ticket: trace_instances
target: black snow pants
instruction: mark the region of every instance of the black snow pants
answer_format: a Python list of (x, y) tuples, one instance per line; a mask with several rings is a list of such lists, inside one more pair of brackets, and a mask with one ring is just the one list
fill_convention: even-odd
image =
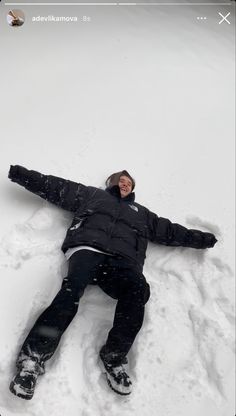
[(149, 286), (141, 272), (136, 269), (134, 264), (122, 257), (116, 256), (111, 256), (88, 250), (83, 249), (74, 253), (69, 260), (68, 275), (63, 280), (61, 289), (47, 309), (38, 318), (29, 334), (25, 340), (18, 357), (17, 365), (24, 359), (29, 356), (39, 357), (42, 364), (52, 356), (58, 345), (61, 337), (77, 312), (80, 298), (83, 294), (85, 289), (88, 284), (96, 284), (107, 294), (117, 300), (113, 324), (103, 349), (103, 353), (108, 357), (111, 363), (116, 364), (121, 363), (131, 347), (143, 323), (145, 303), (148, 301), (150, 294)]

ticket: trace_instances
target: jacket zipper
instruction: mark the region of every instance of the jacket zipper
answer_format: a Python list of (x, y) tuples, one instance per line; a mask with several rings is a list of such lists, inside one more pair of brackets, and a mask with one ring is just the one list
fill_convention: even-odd
[(114, 227), (116, 223), (118, 218), (119, 218), (120, 212), (120, 206), (121, 202), (119, 199), (118, 203), (119, 201), (119, 207), (118, 212), (115, 218), (112, 222), (111, 227), (109, 233), (109, 237), (111, 237), (114, 229)]

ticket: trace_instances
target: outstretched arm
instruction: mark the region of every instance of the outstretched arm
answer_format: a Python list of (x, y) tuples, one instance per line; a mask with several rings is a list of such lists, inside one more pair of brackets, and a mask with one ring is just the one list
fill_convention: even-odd
[(150, 241), (159, 243), (164, 245), (173, 246), (180, 246), (194, 248), (199, 249), (203, 249), (213, 247), (217, 241), (216, 237), (211, 233), (205, 232), (198, 230), (192, 229), (188, 229), (180, 224), (173, 223), (169, 220), (165, 218), (159, 217), (155, 214), (151, 212), (149, 212), (148, 228), (149, 232), (149, 237)]
[(85, 185), (74, 182), (58, 177), (50, 175), (45, 175), (40, 173), (33, 170), (29, 170), (21, 166), (17, 165), (11, 165), (8, 176), (8, 178), (22, 186), (23, 186), (28, 190), (43, 198), (52, 203), (53, 203), (62, 208), (71, 211), (75, 211), (78, 207), (81, 201), (85, 197), (87, 188)]

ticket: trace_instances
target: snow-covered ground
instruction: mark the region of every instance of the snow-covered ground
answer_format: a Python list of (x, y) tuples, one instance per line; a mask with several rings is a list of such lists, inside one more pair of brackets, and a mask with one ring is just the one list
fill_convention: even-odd
[[(234, 6), (146, 6), (24, 7), (26, 22), (21, 28), (11, 28), (6, 21), (8, 6), (0, 5), (1, 70), (0, 107), (1, 164), (0, 168), (1, 224), (0, 265), (1, 269), (0, 314), (0, 416), (151, 416), (234, 416), (234, 101)], [(65, 334), (55, 355), (47, 364), (46, 374), (40, 378), (34, 398), (28, 402), (15, 397), (7, 389), (14, 372), (14, 361), (21, 344), (36, 318), (51, 301), (59, 288), (67, 266), (60, 247), (71, 218), (70, 214), (51, 205), (9, 181), (7, 175), (10, 164), (20, 164), (28, 168), (100, 187), (108, 175), (117, 170), (126, 169), (137, 179), (136, 200), (158, 214), (188, 227), (214, 232), (219, 242), (212, 250), (199, 250), (149, 245), (144, 272), (151, 286), (152, 295), (146, 309), (145, 323), (129, 356), (131, 375), (134, 381), (134, 393), (128, 398), (119, 397), (108, 388), (98, 365), (98, 352), (111, 325), (115, 302), (96, 287), (89, 287), (81, 301), (79, 312)], [(31, 17), (40, 16), (91, 16), (91, 22), (63, 23), (32, 23)], [(226, 15), (229, 10), (231, 24), (219, 24), (219, 12)]]

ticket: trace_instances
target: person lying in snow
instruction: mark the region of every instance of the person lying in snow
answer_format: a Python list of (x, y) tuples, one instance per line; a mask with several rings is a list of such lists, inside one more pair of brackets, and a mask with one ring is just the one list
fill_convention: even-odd
[(106, 182), (105, 190), (49, 175), (44, 174), (16, 165), (10, 167), (8, 178), (30, 191), (66, 210), (72, 211), (74, 215), (73, 221), (67, 232), (62, 248), (69, 263), (67, 276), (63, 280), (60, 290), (50, 305), (37, 320), (24, 342), (16, 362), (17, 372), (10, 385), (10, 391), (21, 398), (32, 399), (38, 376), (44, 373), (45, 362), (52, 357), (64, 332), (77, 312), (80, 298), (88, 284), (96, 284), (108, 295), (117, 300), (113, 324), (106, 341), (100, 351), (101, 362), (109, 385), (117, 394), (126, 395), (131, 393), (132, 385), (127, 369), (127, 355), (143, 323), (145, 305), (150, 297), (149, 285), (142, 273), (148, 241), (174, 247), (179, 246), (201, 249), (213, 247), (217, 241), (214, 234), (186, 228), (167, 219), (160, 217), (135, 201), (134, 187), (135, 181), (126, 170), (111, 174)]

